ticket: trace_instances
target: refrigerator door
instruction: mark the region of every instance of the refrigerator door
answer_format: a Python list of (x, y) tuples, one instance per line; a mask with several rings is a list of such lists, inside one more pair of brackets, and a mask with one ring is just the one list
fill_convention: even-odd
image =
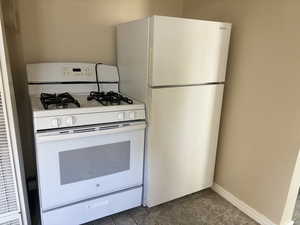
[(152, 16), (150, 22), (150, 68), (149, 72), (150, 80), (150, 86), (166, 86), (179, 85), (200, 84), (214, 82), (221, 82), (225, 81), (225, 76), (229, 44), (231, 28), (231, 24), (226, 23), (205, 21), (198, 20), (177, 18), (158, 16)]
[(214, 172), (216, 151), (223, 92), (223, 85), (203, 85), (201, 86), (194, 86), (170, 88), (153, 88), (149, 90), (151, 92), (152, 102), (149, 106), (150, 110), (149, 117), (148, 138), (146, 154), (144, 204), (150, 207), (196, 192), (209, 187), (212, 185)]

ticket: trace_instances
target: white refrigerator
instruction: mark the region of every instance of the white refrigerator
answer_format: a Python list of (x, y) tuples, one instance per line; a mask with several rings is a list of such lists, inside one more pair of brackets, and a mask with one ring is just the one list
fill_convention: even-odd
[(148, 125), (145, 150), (144, 205), (151, 207), (201, 190), (212, 186), (213, 182), (217, 144), (227, 60), (231, 29), (231, 24), (227, 23), (159, 16), (153, 16), (144, 19), (118, 25), (117, 30), (117, 45), (118, 65), (120, 76), (120, 91), (146, 103)]

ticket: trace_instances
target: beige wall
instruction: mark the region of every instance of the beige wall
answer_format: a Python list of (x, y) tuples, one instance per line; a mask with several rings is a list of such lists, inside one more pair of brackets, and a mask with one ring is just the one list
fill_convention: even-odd
[(12, 72), (12, 76), (13, 80), (17, 107), (22, 146), (25, 167), (26, 169), (26, 175), (29, 177), (34, 175), (35, 166), (34, 157), (33, 142), (32, 123), (31, 114), (28, 95), (27, 94), (27, 81), (25, 73), (25, 67), (23, 53), (23, 48), (21, 39), (20, 26), (18, 18), (18, 13), (16, 1), (12, 0), (2, 0), (2, 4), (4, 17), (5, 28)]
[(180, 16), (182, 12), (182, 0), (115, 0), (27, 0), (25, 1), (20, 1), (22, 40), (24, 44), (24, 52), (25, 62), (56, 61), (82, 61), (101, 62), (109, 64), (116, 64), (115, 36), (115, 25), (121, 23), (145, 17), (152, 14), (157, 14), (175, 16)]
[[(27, 176), (33, 176), (35, 173), (35, 167), (33, 147), (32, 126), (31, 114), (27, 90), (27, 82), (25, 68), (26, 63), (53, 61), (76, 61), (99, 62), (110, 64), (116, 64), (115, 33), (115, 25), (124, 22), (145, 17), (153, 14), (175, 16), (180, 16), (182, 12), (182, 0), (131, 0), (127, 1), (119, 0), (22, 0), (3, 0), (4, 4), (4, 12), (8, 15), (6, 19), (7, 29), (7, 36), (12, 65), (14, 83), (18, 108), (26, 170)], [(14, 16), (17, 18), (17, 27), (12, 26)], [(17, 2), (15, 7), (9, 2)]]
[(217, 183), (243, 201), (279, 225), (281, 219), (295, 163), (300, 145), (300, 78), (299, 74), (300, 68), (300, 33), (299, 26), (300, 16), (299, 12), (300, 6), (300, 0), (254, 0), (250, 1), (230, 0), (185, 0), (183, 14), (186, 17), (233, 22), (233, 28), (229, 64), (226, 87), (217, 162), (216, 175), (215, 179)]

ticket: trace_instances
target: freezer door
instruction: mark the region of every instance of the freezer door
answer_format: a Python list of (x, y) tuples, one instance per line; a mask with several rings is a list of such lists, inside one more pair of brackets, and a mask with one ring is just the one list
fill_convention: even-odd
[(231, 29), (231, 25), (227, 23), (213, 22), (189, 19), (176, 18), (159, 16), (153, 16), (150, 21), (150, 69), (149, 73), (151, 86), (185, 85), (190, 84), (199, 84), (213, 82), (221, 82), (225, 81), (225, 76), (229, 43)]
[(213, 182), (214, 169), (220, 117), (223, 91), (223, 85), (205, 85), (201, 86), (194, 86), (175, 88), (168, 88), (152, 89), (152, 103), (150, 107), (148, 137), (146, 153), (145, 196), (145, 200), (144, 204), (150, 207), (202, 190), (211, 186)]

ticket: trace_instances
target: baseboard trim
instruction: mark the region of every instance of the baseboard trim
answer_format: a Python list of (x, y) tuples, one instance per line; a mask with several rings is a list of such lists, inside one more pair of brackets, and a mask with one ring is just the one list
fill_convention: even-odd
[[(258, 223), (262, 225), (278, 225), (274, 223), (269, 219), (265, 216), (258, 212), (242, 201), (229, 192), (219, 185), (215, 183), (214, 184), (212, 188), (212, 189), (221, 196), (232, 204), (240, 210)], [(289, 223), (286, 225), (293, 225), (293, 222)]]
[(287, 225), (294, 225), (294, 221), (292, 221), (286, 224)]

